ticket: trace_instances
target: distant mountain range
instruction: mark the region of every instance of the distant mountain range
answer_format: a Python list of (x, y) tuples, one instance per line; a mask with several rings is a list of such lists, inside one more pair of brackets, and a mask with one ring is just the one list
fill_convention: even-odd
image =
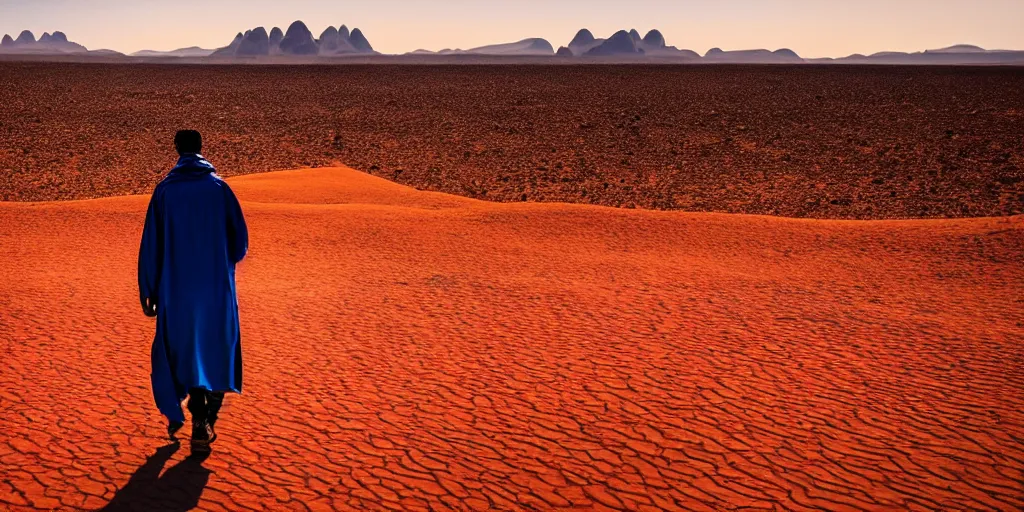
[(660, 30), (652, 30), (642, 37), (636, 29), (618, 31), (606, 39), (597, 39), (589, 29), (581, 29), (568, 44), (555, 51), (547, 39), (531, 38), (512, 43), (491, 45), (466, 50), (458, 49), (446, 49), (438, 51), (418, 50), (404, 54), (409, 57), (425, 56), (506, 56), (537, 57), (552, 56), (566, 61), (571, 59), (583, 62), (590, 60), (681, 62), (686, 63), (786, 64), (806, 63), (869, 64), (1024, 64), (1024, 51), (986, 50), (976, 46), (961, 45), (915, 53), (885, 52), (868, 56), (858, 55), (834, 59), (804, 59), (793, 50), (785, 48), (774, 50), (760, 49), (727, 51), (717, 48), (711, 49), (702, 56), (691, 50), (669, 46)]
[(295, 21), (284, 32), (278, 27), (274, 27), (268, 32), (263, 26), (237, 33), (229, 45), (216, 49), (207, 49), (193, 47), (164, 52), (148, 50), (132, 53), (132, 57), (173, 57), (196, 58), (208, 57), (221, 59), (246, 58), (265, 56), (296, 56), (307, 57), (357, 55), (376, 55), (377, 53), (359, 28), (350, 31), (344, 24), (339, 29), (331, 26), (324, 30), (319, 38), (315, 38), (303, 21)]
[(164, 51), (142, 50), (129, 55), (133, 57), (183, 57), (187, 58), (206, 57), (218, 50), (212, 49), (206, 49), (195, 46), (191, 47), (178, 49), (170, 51)]
[[(938, 65), (1002, 64), (1024, 65), (1024, 51), (1004, 50), (988, 50), (972, 45), (959, 45), (913, 53), (899, 52), (882, 52), (869, 55), (854, 54), (847, 57), (804, 59), (791, 49), (759, 49), (728, 51), (714, 47), (702, 56), (693, 51), (668, 45), (660, 30), (651, 30), (642, 37), (636, 29), (619, 31), (604, 39), (596, 38), (590, 30), (582, 29), (565, 45), (556, 50), (550, 42), (541, 38), (530, 38), (515, 42), (483, 46), (469, 49), (419, 50), (405, 54), (404, 60), (415, 60), (421, 57), (467, 56), (488, 57), (552, 58), (555, 62), (574, 61), (593, 61), (768, 64), (813, 63), (851, 64)], [(109, 50), (92, 51), (81, 45), (70, 41), (63, 32), (45, 33), (37, 40), (31, 32), (23, 31), (16, 39), (6, 34), (0, 43), (0, 55), (45, 56), (76, 55), (198, 61), (209, 60), (226, 61), (270, 57), (275, 61), (292, 58), (302, 58), (300, 62), (327, 57), (358, 56), (379, 56), (360, 29), (349, 30), (344, 24), (340, 28), (328, 27), (316, 38), (302, 21), (295, 21), (284, 31), (275, 26), (268, 32), (263, 26), (238, 33), (226, 46), (214, 49), (191, 47), (168, 51), (141, 50), (128, 56)]]
[(653, 29), (642, 39), (636, 30), (618, 32), (607, 39), (596, 39), (589, 30), (584, 29), (579, 31), (568, 45), (559, 48), (557, 52), (549, 41), (541, 38), (531, 38), (512, 43), (491, 45), (466, 50), (458, 49), (447, 49), (436, 52), (425, 50), (419, 50), (405, 54), (410, 56), (441, 55), (517, 56), (554, 56), (566, 58), (573, 57), (672, 57), (684, 60), (700, 60), (700, 55), (688, 50), (680, 50), (665, 44), (665, 39), (659, 31)]
[(50, 55), (81, 54), (124, 55), (110, 50), (101, 50), (91, 51), (79, 44), (69, 41), (64, 32), (56, 31), (51, 34), (44, 32), (37, 41), (32, 31), (25, 30), (15, 39), (6, 33), (0, 41), (0, 54)]
[(607, 39), (598, 39), (587, 29), (581, 29), (567, 45), (558, 49), (557, 55), (565, 57), (667, 57), (687, 61), (695, 61), (701, 59), (698, 54), (690, 50), (681, 50), (673, 46), (668, 46), (664, 37), (659, 30), (650, 30), (642, 39), (637, 29), (625, 30), (620, 30)]
[(283, 33), (279, 27), (272, 28), (269, 33), (263, 26), (237, 34), (230, 44), (211, 53), (211, 57), (246, 57), (276, 55), (293, 56), (332, 56), (362, 54), (376, 54), (368, 40), (358, 28), (351, 31), (343, 24), (340, 28), (328, 27), (318, 38), (314, 38), (313, 34), (302, 21), (295, 21)]
[(554, 50), (551, 44), (547, 40), (538, 38), (529, 38), (524, 40), (512, 43), (490, 45), (467, 50), (455, 49), (446, 49), (435, 52), (424, 50), (417, 50), (406, 55), (479, 55), (500, 56), (507, 55), (530, 56), (549, 56), (554, 54)]
[(813, 59), (807, 59), (806, 62), (813, 63), (877, 64), (896, 65), (965, 65), (969, 64), (984, 65), (1005, 64), (1024, 65), (1024, 51), (1008, 50), (987, 50), (978, 46), (961, 44), (939, 49), (911, 53), (901, 52), (881, 52), (869, 55), (856, 54), (838, 59), (827, 58)]

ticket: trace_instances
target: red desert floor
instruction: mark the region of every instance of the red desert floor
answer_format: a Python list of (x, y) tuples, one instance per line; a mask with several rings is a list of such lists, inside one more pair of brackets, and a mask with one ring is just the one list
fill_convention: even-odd
[(251, 226), (251, 253), (238, 272), (245, 365), (245, 394), (228, 398), (213, 455), (201, 463), (186, 459), (189, 448), (166, 446), (163, 421), (152, 402), (147, 374), (153, 322), (142, 315), (136, 296), (136, 256), (147, 196), (56, 203), (0, 203), (0, 509), (99, 508), (112, 502), (111, 510), (233, 510), (424, 509), (824, 510), (1022, 510), (1024, 494), (1024, 218), (900, 221), (822, 221), (734, 215), (626, 210), (566, 204), (496, 204), (411, 189), (347, 169), (334, 168), (253, 175), (231, 179)]

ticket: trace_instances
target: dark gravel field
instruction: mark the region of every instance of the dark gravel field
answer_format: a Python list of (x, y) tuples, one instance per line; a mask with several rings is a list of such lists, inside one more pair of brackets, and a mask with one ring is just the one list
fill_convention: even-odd
[(498, 201), (559, 201), (627, 207), (856, 219), (928, 217), (1004, 216), (1024, 213), (1024, 68), (797, 66), (398, 66), (376, 65), (302, 66), (213, 66), (2, 62), (0, 66), (0, 201), (62, 200), (150, 192), (174, 161), (173, 131), (187, 126), (204, 132), (207, 155), (224, 176), (339, 163), (418, 188)]

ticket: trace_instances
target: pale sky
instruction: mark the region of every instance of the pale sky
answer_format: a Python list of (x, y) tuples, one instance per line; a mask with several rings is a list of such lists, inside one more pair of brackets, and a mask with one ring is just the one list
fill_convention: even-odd
[(669, 44), (702, 53), (715, 46), (728, 50), (787, 47), (806, 57), (841, 56), (887, 50), (916, 51), (964, 43), (995, 49), (1024, 49), (1024, 0), (587, 0), (363, 0), (356, 2), (333, 0), (0, 0), (0, 32), (15, 37), (26, 28), (39, 37), (43, 32), (64, 31), (70, 39), (93, 49), (106, 48), (128, 53), (143, 49), (166, 50), (189, 46), (215, 48), (227, 45), (236, 33), (258, 26), (286, 28), (293, 20), (302, 19), (316, 36), (329, 25), (361, 28), (376, 50), (385, 53), (402, 53), (418, 49), (467, 48), (534, 37), (547, 38), (556, 48), (569, 42), (579, 28), (587, 27), (598, 37), (609, 37), (615, 30), (635, 28), (643, 34), (653, 27), (661, 30)]

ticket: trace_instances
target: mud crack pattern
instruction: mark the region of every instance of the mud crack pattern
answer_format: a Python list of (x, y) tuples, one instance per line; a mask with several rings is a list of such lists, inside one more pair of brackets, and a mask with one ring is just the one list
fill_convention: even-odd
[(416, 191), (348, 169), (325, 169), (238, 177), (231, 181), (245, 208), (252, 234), (251, 255), (238, 270), (246, 374), (243, 396), (228, 396), (213, 455), (201, 464), (184, 460), (188, 450), (169, 448), (147, 384), (152, 322), (142, 316), (136, 299), (135, 260), (147, 198), (138, 196), (63, 203), (0, 203), (0, 508), (145, 510), (196, 506), (205, 510), (726, 510), (1021, 510), (1024, 506), (1024, 328), (1023, 219), (844, 222), (625, 210), (565, 204), (497, 204)]

